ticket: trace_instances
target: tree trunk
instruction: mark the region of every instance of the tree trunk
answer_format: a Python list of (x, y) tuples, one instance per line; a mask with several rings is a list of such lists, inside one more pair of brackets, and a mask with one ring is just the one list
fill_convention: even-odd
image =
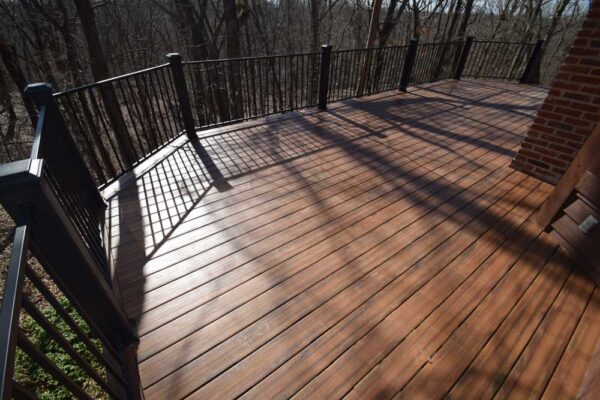
[(379, 29), (379, 18), (382, 2), (382, 0), (373, 0), (373, 8), (371, 14), (371, 18), (368, 39), (367, 39), (365, 56), (361, 73), (356, 92), (357, 98), (362, 96), (369, 77), (369, 73), (371, 66), (372, 53)]
[(27, 85), (27, 80), (18, 62), (18, 58), (15, 49), (7, 44), (0, 35), (0, 57), (8, 73), (8, 74), (18, 90), (22, 98), (26, 110), (33, 125), (35, 125), (37, 121), (36, 112), (33, 104), (25, 99), (23, 95), (23, 91)]
[[(203, 23), (199, 21), (195, 10), (191, 0), (174, 0), (180, 12), (175, 21), (184, 30), (189, 30), (192, 43), (192, 58), (195, 60), (202, 60), (218, 58), (218, 51), (212, 40), (210, 40)], [(209, 93), (195, 93), (199, 102), (198, 104), (204, 103), (208, 112), (214, 114), (215, 110), (215, 105), (222, 123), (231, 120), (228, 102), (229, 97), (224, 76), (219, 78), (220, 72), (215, 63), (206, 67), (207, 78), (205, 83)], [(200, 87), (204, 87), (203, 80), (201, 72), (196, 72), (196, 82)], [(201, 126), (206, 122), (210, 123), (211, 121), (199, 121)], [(209, 99), (202, 99), (205, 95)], [(216, 119), (212, 122), (217, 122)]]
[(461, 23), (459, 27), (457, 36), (459, 40), (464, 40), (466, 32), (472, 11), (474, 0), (467, 0), (465, 6), (465, 8), (463, 16)]
[[(310, 0), (310, 19), (311, 41), (311, 51), (316, 52), (320, 51), (320, 0)], [(316, 104), (318, 87), (319, 67), (316, 57), (311, 57), (310, 89), (308, 98), (309, 104)]]
[[(391, 0), (388, 6), (385, 17), (380, 29), (378, 38), (379, 42), (379, 50), (377, 51), (375, 72), (374, 73), (374, 86), (378, 91), (382, 70), (383, 70), (384, 52), (382, 49), (386, 46), (390, 36), (401, 17), (408, 4), (408, 0), (403, 0), (397, 12), (395, 11), (398, 4), (398, 0)], [(396, 67), (400, 68), (403, 66), (399, 65)]]
[(416, 0), (413, 0), (413, 5), (412, 7), (414, 24), (413, 22), (413, 38), (418, 40), (419, 39), (420, 39), (421, 28), (420, 13), (419, 7)]
[(547, 48), (548, 44), (555, 34), (558, 23), (562, 16), (567, 6), (570, 4), (571, 0), (562, 0), (557, 6), (550, 25), (544, 39), (545, 41), (545, 46), (542, 47), (542, 56), (543, 56), (545, 48)]
[(98, 81), (106, 79), (110, 77), (109, 69), (104, 56), (96, 25), (94, 12), (89, 1), (90, 0), (73, 0), (75, 4), (81, 23), (82, 30), (87, 45), (88, 53), (90, 57), (90, 65), (94, 79)]
[(451, 19), (450, 25), (444, 37), (444, 41), (451, 41), (454, 37), (454, 35), (459, 16), (462, 8), (462, 0), (457, 0), (452, 14)]
[(0, 68), (0, 93), (2, 97), (0, 101), (4, 109), (0, 111), (0, 114), (6, 112), (7, 116), (6, 118), (8, 122), (5, 134), (0, 129), (0, 137), (5, 154), (0, 157), (0, 162), (4, 163), (24, 158), (27, 157), (19, 146), (15, 149), (13, 143), (13, 150), (10, 149), (9, 144), (15, 138), (16, 130), (15, 128), (17, 120), (16, 113), (12, 102), (10, 85), (6, 79), (3, 69)]
[(319, 14), (320, 6), (320, 0), (310, 0), (310, 18), (311, 40), (311, 51), (320, 51), (320, 12)]
[(61, 12), (63, 16), (63, 23), (60, 28), (60, 32), (64, 41), (65, 47), (65, 53), (67, 61), (67, 65), (70, 73), (72, 82), (77, 86), (81, 86), (83, 81), (82, 82), (81, 75), (82, 69), (78, 59), (75, 41), (75, 36), (71, 24), (67, 9), (63, 1), (64, 0), (56, 0), (57, 7)]
[[(470, 18), (474, 1), (475, 0), (467, 0), (462, 20), (460, 25), (458, 31), (457, 37), (459, 41), (464, 41), (467, 28)], [(459, 62), (462, 51), (462, 46), (460, 46), (455, 53), (452, 65), (452, 70), (456, 70)]]
[[(89, 0), (74, 0), (75, 5), (81, 22), (81, 26), (87, 46), (92, 73), (96, 81), (104, 80), (110, 77), (110, 72), (107, 64), (104, 55), (98, 34), (94, 13)], [(108, 116), (115, 134), (121, 159), (126, 166), (130, 167), (137, 161), (132, 143), (115, 93), (111, 84), (98, 86)]]
[(523, 42), (530, 42), (533, 38), (533, 28), (536, 21), (541, 13), (542, 6), (543, 0), (537, 0), (535, 7), (529, 17), (527, 24), (526, 30), (523, 36)]
[[(452, 62), (447, 60), (447, 56), (449, 48), (450, 47), (448, 43), (453, 39), (454, 34), (462, 6), (462, 0), (458, 0), (455, 4), (450, 23), (449, 27), (444, 36), (444, 41), (438, 62), (433, 74), (433, 80), (439, 80), (441, 74), (444, 67), (449, 65), (452, 66)], [(452, 60), (452, 57), (449, 59)]]
[[(238, 58), (241, 56), (240, 41), (241, 32), (236, 10), (236, 0), (223, 0), (224, 6), (224, 14), (226, 29), (226, 48), (227, 58)], [(239, 63), (233, 61), (230, 65), (230, 89), (232, 95), (234, 119), (238, 119), (243, 118), (243, 102), (241, 81)]]
[(30, 25), (23, 30), (30, 31), (26, 34), (35, 54), (35, 61), (34, 66), (39, 73), (35, 79), (47, 82), (55, 86), (57, 81), (53, 73), (54, 69), (48, 56), (48, 44), (52, 42), (51, 37), (53, 32), (49, 28), (44, 19), (40, 18), (34, 7), (28, 1), (21, 1), (21, 6)]
[(400, 7), (397, 12), (395, 10), (398, 4), (399, 0), (391, 0), (388, 6), (387, 10), (386, 15), (379, 31), (379, 47), (383, 47), (386, 46), (390, 36), (396, 26), (408, 4), (408, 0), (402, 0)]

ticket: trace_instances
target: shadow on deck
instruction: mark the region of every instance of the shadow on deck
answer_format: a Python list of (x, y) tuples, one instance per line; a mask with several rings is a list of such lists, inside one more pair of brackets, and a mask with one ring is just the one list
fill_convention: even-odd
[(570, 395), (584, 376), (586, 354), (593, 352), (600, 329), (600, 307), (596, 287), (573, 271), (571, 263), (534, 224), (531, 217), (550, 191), (550, 186), (507, 167), (546, 93), (542, 88), (502, 82), (454, 81), (421, 86), (406, 94), (388, 93), (332, 104), (327, 112), (298, 112), (203, 133), (201, 141), (231, 188), (223, 192), (215, 189), (190, 142), (180, 141), (109, 199), (110, 242), (126, 311), (138, 321), (140, 376), (147, 398), (216, 397), (401, 398), (453, 396), (479, 398), (500, 396)]

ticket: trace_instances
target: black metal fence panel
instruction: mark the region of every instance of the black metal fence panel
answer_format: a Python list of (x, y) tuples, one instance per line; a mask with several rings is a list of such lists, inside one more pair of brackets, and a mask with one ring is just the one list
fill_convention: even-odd
[(317, 104), (319, 69), (321, 61), (321, 52), (291, 55), (218, 60), (184, 62), (184, 73), (187, 84), (195, 120), (197, 127), (202, 128), (245, 119), (270, 115), (313, 106)]
[(182, 126), (178, 104), (173, 87), (173, 79), (168, 64), (159, 66), (114, 78), (60, 93), (55, 94), (66, 122), (98, 185), (102, 186), (113, 181), (170, 141), (179, 136)]
[(392, 46), (374, 49), (367, 49), (332, 51), (328, 100), (330, 102), (356, 97), (357, 87), (366, 62), (368, 68), (366, 84), (363, 94), (370, 95), (384, 91), (397, 89), (399, 82), (406, 53), (408, 46)]
[(35, 398), (53, 393), (82, 398), (125, 398), (130, 391), (128, 382), (122, 377), (125, 366), (119, 349), (102, 335), (86, 313), (78, 307), (76, 301), (60, 289), (53, 277), (45, 272), (37, 257), (32, 255), (24, 266), (24, 271), (16, 346), (14, 357), (13, 393), (23, 391)]
[(58, 395), (77, 398), (113, 398), (124, 399), (132, 396), (137, 385), (129, 381), (131, 368), (124, 349), (137, 340), (129, 320), (112, 290), (106, 251), (102, 239), (102, 230), (106, 205), (64, 120), (51, 86), (46, 83), (27, 86), (25, 93), (38, 109), (36, 128), (29, 158), (0, 166), (0, 202), (16, 224), (16, 229), (6, 276), (6, 282), (0, 317), (0, 394), (3, 398), (34, 398)]
[(477, 41), (473, 41), (471, 50), (464, 69), (463, 76), (473, 78), (517, 80), (521, 79), (522, 75), (535, 47), (535, 44), (529, 43), (517, 43), (482, 41)]
[(416, 57), (410, 81), (411, 85), (427, 83), (453, 78), (458, 64), (463, 43), (459, 41), (454, 42), (434, 43), (418, 43)]

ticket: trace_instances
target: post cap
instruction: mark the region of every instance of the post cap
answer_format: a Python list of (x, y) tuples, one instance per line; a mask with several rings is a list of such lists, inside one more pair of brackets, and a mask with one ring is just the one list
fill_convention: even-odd
[(34, 84), (29, 84), (25, 87), (24, 92), (27, 95), (41, 95), (52, 94), (53, 92), (53, 88), (51, 84), (49, 83), (32, 83)]
[(330, 44), (323, 44), (322, 46), (321, 44), (321, 48), (322, 50), (331, 49), (332, 47), (332, 45)]
[(166, 53), (166, 58), (170, 61), (181, 61), (182, 58), (180, 54), (178, 53), (168, 53), (167, 55)]

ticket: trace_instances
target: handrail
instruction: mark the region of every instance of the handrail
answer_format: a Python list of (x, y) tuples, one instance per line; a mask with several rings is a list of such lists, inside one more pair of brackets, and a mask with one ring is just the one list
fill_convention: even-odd
[(272, 55), (256, 56), (229, 58), (210, 59), (202, 60), (191, 60), (181, 62), (184, 64), (190, 64), (213, 63), (229, 61), (237, 61), (256, 60), (260, 60), (276, 58), (283, 58), (293, 56), (305, 56), (316, 55), (321, 54), (318, 52), (307, 52), (303, 53), (279, 54)]
[(69, 130), (75, 134), (77, 146), (97, 187), (102, 187), (114, 181), (183, 133), (180, 105), (176, 97), (170, 63), (161, 65), (59, 93), (54, 95)]
[(58, 195), (63, 207), (69, 211), (69, 216), (107, 277), (108, 273), (106, 255), (102, 245), (101, 232), (106, 205), (99, 193), (90, 174), (61, 117), (55, 100), (52, 96), (52, 87), (47, 84), (34, 84), (28, 86), (25, 91), (25, 95), (32, 99), (40, 111), (34, 139), (32, 159), (44, 159), (44, 168), (43, 173), (50, 186)]
[(59, 92), (53, 94), (54, 97), (59, 97), (73, 93), (83, 90), (92, 88), (106, 84), (133, 77), (139, 75), (145, 74), (149, 72), (157, 70), (168, 66), (170, 64), (166, 63), (136, 71), (109, 78), (92, 83), (84, 85), (74, 88)]
[(484, 43), (501, 44), (505, 44), (524, 45), (531, 45), (535, 43), (525, 42), (510, 42), (500, 41), (480, 40), (472, 40), (476, 43)]

